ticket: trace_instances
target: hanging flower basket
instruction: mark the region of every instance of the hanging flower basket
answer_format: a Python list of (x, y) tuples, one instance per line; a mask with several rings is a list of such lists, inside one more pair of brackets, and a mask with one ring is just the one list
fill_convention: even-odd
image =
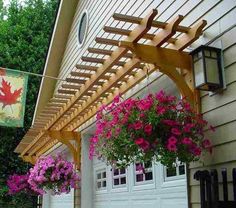
[(31, 186), (28, 182), (29, 176), (28, 172), (27, 174), (21, 175), (19, 175), (15, 174), (10, 176), (7, 181), (8, 190), (9, 190), (8, 192), (10, 195), (14, 195), (20, 193), (24, 193), (32, 195), (37, 195), (41, 194), (37, 192), (33, 190), (32, 190)]
[(40, 158), (32, 169), (30, 169), (29, 179), (28, 181), (34, 191), (38, 192), (41, 194), (43, 194), (49, 191), (55, 195), (58, 195), (62, 193), (69, 193), (71, 188), (76, 188), (79, 180), (79, 177), (74, 168), (74, 167), (73, 163), (67, 161), (61, 156), (51, 157), (53, 156), (46, 156), (48, 157), (44, 157)]
[(131, 98), (124, 101), (117, 95), (110, 106), (103, 106), (97, 113), (96, 133), (90, 140), (90, 159), (94, 156), (105, 160), (111, 165), (118, 167), (126, 167), (136, 161), (143, 162), (147, 162), (154, 159), (166, 166), (171, 166), (177, 161), (187, 163), (199, 160), (201, 155), (205, 151), (211, 151), (211, 144), (210, 140), (204, 138), (203, 132), (208, 126), (207, 121), (203, 120), (201, 116), (196, 114), (191, 108), (189, 103), (185, 100), (178, 100), (176, 97), (167, 95), (162, 90), (155, 95), (151, 94), (142, 99), (135, 99)]

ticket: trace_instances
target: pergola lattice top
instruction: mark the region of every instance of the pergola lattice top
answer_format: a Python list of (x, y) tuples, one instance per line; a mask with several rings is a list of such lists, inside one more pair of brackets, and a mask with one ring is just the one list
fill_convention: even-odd
[[(183, 16), (179, 15), (167, 23), (163, 22), (155, 21), (154, 18), (157, 14), (157, 10), (153, 10), (144, 18), (135, 17), (119, 14), (114, 14), (113, 18), (126, 24), (131, 24), (134, 28), (133, 30), (104, 26), (104, 32), (122, 36), (119, 40), (101, 37), (97, 37), (95, 47), (89, 47), (87, 55), (82, 57), (80, 63), (76, 65), (64, 82), (60, 85), (56, 93), (35, 120), (34, 124), (26, 134), (21, 142), (16, 149), (26, 161), (33, 162), (33, 158), (36, 158), (43, 154), (58, 142), (66, 143), (73, 150), (75, 155), (79, 147), (71, 144), (70, 140), (74, 137), (77, 143), (80, 143), (79, 136), (73, 136), (76, 129), (92, 117), (94, 116), (97, 110), (102, 103), (109, 103), (118, 92), (122, 94), (146, 77), (145, 63), (153, 64), (149, 73), (151, 73), (157, 69), (166, 74), (175, 81), (183, 94), (193, 101), (196, 94), (192, 87), (191, 79), (191, 57), (183, 50), (199, 38), (206, 23), (207, 22), (203, 20), (191, 27), (185, 27), (178, 24), (183, 20)], [(181, 68), (180, 72), (175, 68)], [(185, 82), (181, 84), (177, 82)]]

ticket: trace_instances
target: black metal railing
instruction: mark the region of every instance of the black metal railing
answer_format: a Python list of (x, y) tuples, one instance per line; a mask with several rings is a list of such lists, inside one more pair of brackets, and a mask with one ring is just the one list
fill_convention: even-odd
[[(236, 169), (235, 167), (232, 171), (233, 186), (233, 190), (231, 189), (230, 191), (228, 188), (227, 171), (228, 170), (224, 169), (221, 170), (222, 180), (223, 196), (223, 200), (220, 200), (219, 193), (219, 180), (217, 170), (214, 170), (216, 169), (210, 171), (206, 170), (198, 171), (194, 174), (194, 179), (200, 181), (200, 190), (201, 208), (236, 208)], [(231, 192), (232, 191), (233, 193), (233, 200), (229, 201), (229, 191)]]

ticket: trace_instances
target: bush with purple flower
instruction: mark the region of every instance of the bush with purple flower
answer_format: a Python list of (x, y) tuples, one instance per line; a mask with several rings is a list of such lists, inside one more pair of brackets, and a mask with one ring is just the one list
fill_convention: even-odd
[(31, 186), (28, 182), (29, 176), (29, 174), (20, 175), (14, 174), (10, 176), (7, 181), (8, 191), (9, 189), (8, 193), (11, 195), (13, 195), (24, 192), (25, 193), (32, 195), (39, 195), (39, 193), (33, 190), (32, 190)]
[(30, 169), (29, 177), (28, 181), (31, 186), (32, 189), (37, 192), (41, 194), (47, 193), (45, 192), (50, 190), (53, 194), (58, 195), (64, 193), (69, 193), (71, 189), (72, 188), (76, 188), (78, 187), (78, 183), (80, 179), (74, 167), (73, 163), (70, 162), (65, 160), (62, 156), (58, 155), (59, 156), (53, 157), (54, 156), (41, 157), (37, 162), (34, 167)]

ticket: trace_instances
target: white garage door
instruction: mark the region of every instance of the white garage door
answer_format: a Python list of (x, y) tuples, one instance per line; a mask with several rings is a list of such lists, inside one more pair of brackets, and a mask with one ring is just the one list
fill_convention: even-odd
[(96, 208), (146, 208), (187, 208), (187, 194), (186, 187), (185, 166), (181, 164), (172, 169), (167, 169), (161, 165), (153, 162), (146, 164), (142, 164), (145, 169), (145, 172), (139, 170), (140, 163), (135, 164), (126, 169), (113, 169), (102, 162), (95, 159), (93, 162), (94, 182), (93, 207)]

